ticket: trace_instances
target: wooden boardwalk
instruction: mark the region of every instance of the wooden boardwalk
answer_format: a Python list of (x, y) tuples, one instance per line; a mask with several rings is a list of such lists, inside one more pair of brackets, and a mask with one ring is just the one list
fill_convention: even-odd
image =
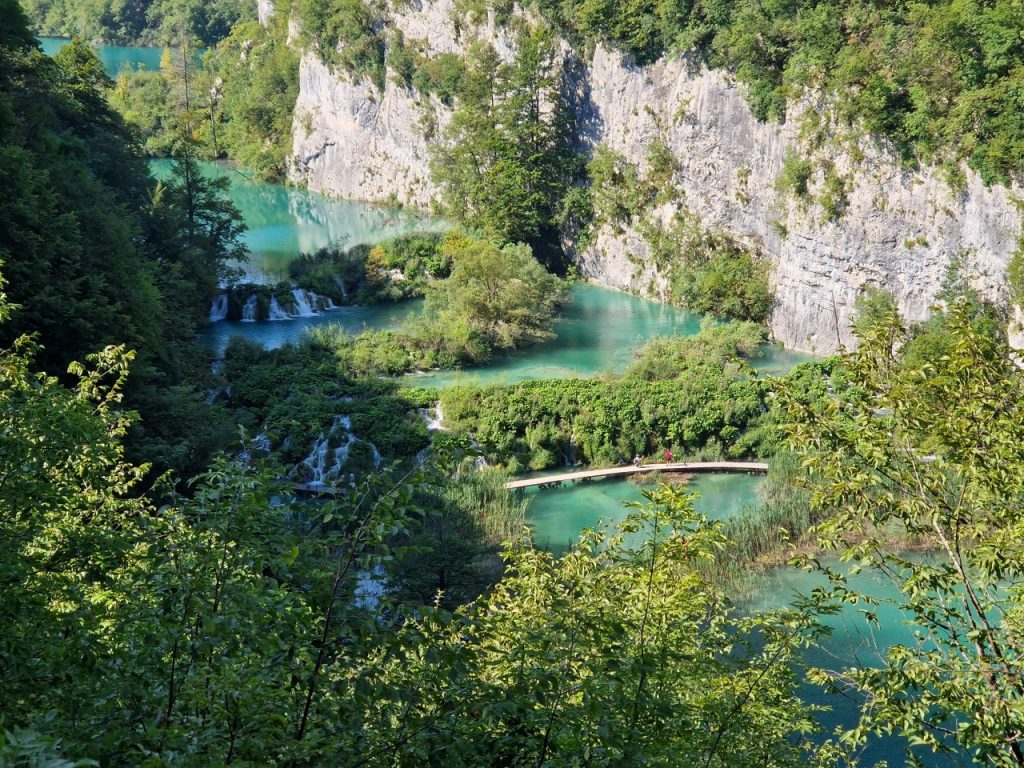
[[(638, 468), (632, 465), (627, 465), (600, 469), (580, 471), (512, 481), (506, 484), (507, 489), (519, 489), (606, 477), (619, 477), (652, 472), (697, 473), (718, 473), (737, 472), (763, 474), (768, 471), (768, 464), (759, 462), (727, 461), (708, 462), (643, 464)], [(343, 489), (312, 483), (295, 483), (290, 485), (296, 493), (312, 495), (338, 495)]]
[(739, 472), (765, 474), (768, 470), (768, 464), (760, 462), (722, 461), (708, 462), (643, 464), (638, 468), (632, 465), (582, 471), (511, 481), (505, 486), (509, 489), (521, 489), (531, 487), (605, 477), (624, 476), (651, 472), (696, 473)]

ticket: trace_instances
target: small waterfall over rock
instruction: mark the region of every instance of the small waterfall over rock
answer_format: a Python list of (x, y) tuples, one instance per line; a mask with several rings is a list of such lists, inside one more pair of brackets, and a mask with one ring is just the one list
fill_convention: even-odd
[(568, 451), (563, 453), (564, 463), (566, 467), (573, 467), (576, 463), (576, 443), (575, 436), (571, 435), (569, 440)]
[(318, 314), (319, 297), (314, 293), (304, 289), (296, 288), (292, 290), (292, 294), (295, 300), (298, 315), (303, 317), (314, 316)]
[(343, 299), (348, 299), (348, 295), (345, 283), (343, 279), (339, 276), (335, 276), (334, 280), (340, 292)]
[(212, 300), (209, 316), (209, 322), (214, 323), (224, 320), (227, 316), (229, 303), (227, 294), (220, 294)]
[(441, 402), (439, 400), (433, 407), (416, 409), (418, 413), (425, 422), (428, 431), (440, 431), (444, 429), (442, 425), (443, 417)]
[(289, 313), (282, 308), (278, 302), (276, 296), (272, 296), (270, 301), (268, 319), (271, 320), (284, 320), (293, 317)]
[(257, 309), (258, 301), (257, 296), (253, 293), (247, 300), (242, 310), (242, 322), (255, 322), (257, 318)]
[[(335, 416), (332, 426), (326, 433), (321, 432), (314, 443), (310, 453), (301, 465), (306, 471), (309, 486), (324, 487), (338, 482), (342, 469), (349, 460), (352, 446), (358, 443), (367, 446), (371, 456), (375, 470), (380, 469), (382, 462), (382, 458), (377, 448), (372, 442), (360, 439), (351, 432), (351, 418), (347, 416)], [(350, 474), (347, 481), (354, 485), (356, 475)], [(331, 444), (337, 445), (332, 451)]]
[(271, 442), (268, 436), (264, 433), (259, 433), (250, 441), (245, 446), (238, 456), (239, 461), (244, 465), (250, 464), (255, 456), (261, 454), (269, 454), (271, 447)]

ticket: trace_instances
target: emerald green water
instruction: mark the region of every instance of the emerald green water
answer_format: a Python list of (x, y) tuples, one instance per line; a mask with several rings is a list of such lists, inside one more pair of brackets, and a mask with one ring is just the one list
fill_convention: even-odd
[[(591, 284), (576, 283), (572, 289), (572, 302), (563, 308), (554, 328), (557, 335), (555, 339), (501, 356), (483, 365), (472, 368), (409, 375), (406, 382), (416, 385), (441, 388), (457, 384), (482, 385), (500, 383), (505, 384), (534, 379), (559, 379), (621, 372), (629, 365), (635, 351), (655, 336), (692, 335), (699, 331), (702, 318), (681, 309)], [(769, 373), (788, 371), (795, 364), (812, 357), (771, 345), (765, 345), (762, 355), (750, 363), (757, 369)]]
[[(899, 594), (892, 582), (868, 572), (850, 578), (850, 585), (881, 602), (872, 608), (878, 616), (877, 628), (865, 620), (860, 606), (847, 606), (837, 614), (821, 617), (831, 634), (820, 647), (805, 651), (803, 659), (810, 666), (833, 669), (849, 666), (880, 666), (886, 649), (895, 644), (915, 645), (912, 622), (893, 604)], [(601, 521), (618, 522), (627, 516), (626, 502), (643, 502), (643, 486), (616, 479), (605, 479), (545, 490), (531, 489), (527, 520), (533, 530), (537, 545), (555, 552), (565, 551), (585, 528), (595, 528)], [(722, 519), (759, 505), (762, 477), (742, 474), (695, 475), (688, 489), (701, 495), (694, 505), (711, 519)], [(814, 588), (827, 586), (824, 577), (787, 566), (756, 576), (751, 596), (740, 604), (745, 611), (757, 611), (783, 607), (791, 603), (796, 595), (808, 595)], [(857, 701), (805, 684), (800, 687), (800, 695), (809, 703), (830, 708), (817, 716), (826, 733), (856, 724), (859, 714)], [(898, 737), (873, 738), (861, 753), (863, 766), (886, 760), (891, 768), (906, 766), (903, 751), (905, 741)], [(921, 751), (922, 764), (937, 768), (963, 764), (959, 758), (940, 756)], [(841, 563), (831, 562), (825, 564), (845, 571)]]
[[(251, 254), (247, 262), (241, 265), (247, 279), (254, 282), (276, 282), (287, 276), (288, 264), (301, 254), (312, 253), (324, 246), (342, 246), (373, 242), (417, 230), (444, 228), (443, 220), (404, 210), (327, 197), (305, 189), (255, 181), (244, 172), (227, 163), (203, 162), (200, 167), (207, 176), (229, 179), (229, 196), (240, 211), (248, 228), (244, 240)], [(153, 160), (150, 167), (155, 177), (161, 179), (169, 177), (172, 164), (171, 160)]]
[[(124, 69), (143, 69), (151, 71), (159, 70), (163, 47), (147, 47), (100, 45), (95, 47), (102, 63), (109, 75), (114, 76)], [(38, 37), (44, 54), (51, 56), (71, 41), (66, 38), (50, 37)]]
[[(852, 588), (877, 600), (877, 605), (846, 606), (837, 614), (819, 618), (832, 632), (820, 647), (805, 650), (804, 661), (811, 666), (833, 670), (849, 667), (881, 666), (886, 650), (896, 644), (912, 647), (919, 645), (914, 636), (914, 621), (894, 604), (899, 598), (899, 592), (891, 580), (869, 571), (847, 578)], [(819, 574), (788, 567), (773, 570), (759, 577), (755, 596), (744, 604), (746, 610), (763, 610), (782, 607), (790, 603), (796, 595), (808, 595), (816, 587), (827, 587), (827, 581)], [(859, 703), (847, 697), (829, 693), (810, 685), (802, 685), (800, 694), (808, 703), (830, 707), (817, 718), (826, 731), (855, 725), (859, 716)], [(889, 768), (900, 768), (907, 765), (904, 755), (905, 740), (898, 736), (872, 737), (861, 754), (861, 765), (872, 765), (882, 760), (888, 761)], [(924, 766), (942, 768), (971, 764), (965, 754), (935, 755), (929, 750), (920, 750), (915, 752)], [(849, 566), (826, 559), (822, 564), (847, 573)], [(877, 627), (863, 618), (866, 610), (875, 612), (878, 619)]]
[(320, 325), (339, 324), (348, 332), (357, 333), (363, 330), (384, 330), (397, 328), (411, 315), (418, 314), (422, 306), (422, 300), (411, 300), (405, 302), (380, 304), (368, 306), (346, 306), (311, 317), (300, 317), (284, 321), (244, 322), (223, 321), (204, 326), (198, 333), (200, 341), (215, 351), (218, 355), (222, 354), (231, 338), (237, 336), (261, 345), (267, 349), (274, 349), (297, 340), (306, 329)]
[[(642, 492), (646, 486), (619, 479), (606, 478), (550, 489), (528, 491), (530, 502), (527, 515), (537, 545), (555, 552), (565, 551), (577, 540), (582, 530), (597, 527), (600, 522), (618, 523), (630, 512), (623, 505), (628, 502), (644, 502)], [(694, 505), (696, 510), (712, 519), (721, 519), (737, 514), (743, 509), (760, 505), (759, 491), (763, 480), (762, 476), (735, 474), (695, 474), (687, 489), (700, 495)]]

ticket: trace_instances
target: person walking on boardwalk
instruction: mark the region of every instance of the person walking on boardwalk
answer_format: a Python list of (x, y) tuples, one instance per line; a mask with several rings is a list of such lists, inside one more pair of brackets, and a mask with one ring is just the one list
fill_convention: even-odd
[(635, 455), (633, 460), (633, 464), (636, 468), (640, 468), (642, 464), (642, 458), (639, 453)]
[(665, 463), (670, 465), (672, 457), (672, 454), (670, 449), (666, 449), (665, 454)]

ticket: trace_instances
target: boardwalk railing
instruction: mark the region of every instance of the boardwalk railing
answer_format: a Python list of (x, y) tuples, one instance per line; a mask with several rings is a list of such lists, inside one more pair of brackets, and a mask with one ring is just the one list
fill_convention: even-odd
[(643, 464), (638, 467), (631, 465), (559, 474), (512, 481), (506, 484), (507, 489), (521, 489), (531, 487), (605, 477), (624, 476), (653, 472), (694, 473), (739, 472), (765, 474), (768, 470), (768, 464), (759, 462), (725, 461), (707, 462)]

